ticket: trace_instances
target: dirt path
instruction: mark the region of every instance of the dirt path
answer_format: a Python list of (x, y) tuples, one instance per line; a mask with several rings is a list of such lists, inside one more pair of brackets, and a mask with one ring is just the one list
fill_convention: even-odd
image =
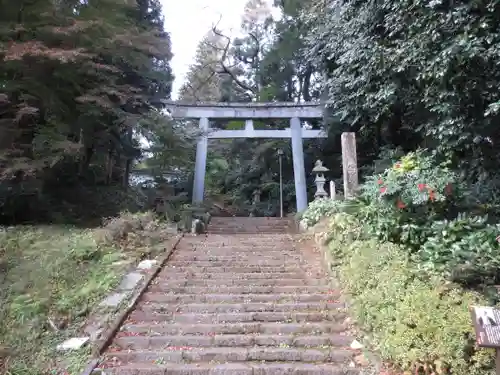
[(241, 222), (234, 218), (227, 218), (212, 225), (212, 235), (184, 238), (167, 264), (147, 291), (106, 352), (100, 368), (106, 368), (106, 374), (233, 375), (332, 375), (359, 374), (359, 370), (349, 366), (357, 353), (349, 348), (352, 338), (346, 334), (344, 306), (338, 302), (338, 294), (330, 289), (318, 252), (301, 250), (291, 234), (285, 234), (282, 225), (272, 220), (268, 226), (255, 219)]

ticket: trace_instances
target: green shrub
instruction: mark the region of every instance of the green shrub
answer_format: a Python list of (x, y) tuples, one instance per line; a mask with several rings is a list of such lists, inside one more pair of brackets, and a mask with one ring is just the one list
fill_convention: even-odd
[(456, 375), (485, 375), (494, 373), (494, 357), (492, 351), (475, 348), (473, 330), (468, 309), (470, 305), (485, 304), (485, 300), (478, 294), (461, 289), (458, 285), (444, 281), (438, 277), (428, 277), (419, 273), (412, 262), (407, 251), (399, 246), (388, 242), (380, 242), (375, 239), (365, 240), (362, 236), (362, 226), (353, 216), (343, 213), (336, 215), (332, 218), (329, 249), (335, 262), (333, 266), (335, 273), (351, 297), (352, 311), (361, 327), (369, 334), (371, 340), (384, 359), (396, 364), (413, 373), (424, 366), (431, 366), (435, 374), (446, 374), (451, 372)]
[(497, 284), (499, 279), (500, 259), (500, 246), (498, 242), (498, 235), (500, 231), (499, 225), (493, 225), (487, 224), (487, 218), (461, 214), (456, 219), (433, 222), (426, 240), (416, 254), (416, 259), (421, 269), (439, 272), (454, 281), (466, 284)]
[(321, 220), (322, 218), (331, 216), (336, 213), (340, 212), (343, 202), (338, 200), (328, 199), (319, 199), (311, 202), (308, 207), (306, 211), (300, 216), (300, 220), (309, 227), (313, 226)]

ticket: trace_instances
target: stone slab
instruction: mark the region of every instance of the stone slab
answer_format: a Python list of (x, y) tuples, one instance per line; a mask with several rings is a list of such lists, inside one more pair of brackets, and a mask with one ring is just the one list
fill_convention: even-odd
[(114, 293), (105, 298), (99, 305), (101, 307), (118, 307), (123, 300), (127, 297), (128, 293), (129, 292), (123, 292), (119, 293)]
[(135, 272), (130, 272), (124, 276), (119, 286), (118, 287), (119, 290), (133, 290), (139, 283), (142, 280), (143, 276), (141, 273)]
[(58, 345), (57, 346), (57, 350), (62, 351), (77, 350), (84, 346), (89, 340), (91, 338), (87, 337), (83, 337), (77, 338), (79, 337), (75, 337), (69, 339)]
[(151, 269), (153, 267), (158, 263), (158, 261), (154, 259), (153, 260), (147, 259), (142, 261), (138, 264), (137, 268), (143, 270)]

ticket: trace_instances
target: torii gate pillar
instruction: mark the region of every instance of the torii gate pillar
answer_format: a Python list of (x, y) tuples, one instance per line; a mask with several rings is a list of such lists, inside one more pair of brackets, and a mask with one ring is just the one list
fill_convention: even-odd
[(294, 180), (296, 196), (296, 200), (297, 212), (302, 212), (306, 210), (308, 203), (307, 199), (306, 178), (305, 172), (303, 148), (302, 129), (300, 119), (295, 117), (290, 120), (292, 152), (294, 175)]
[(203, 133), (199, 139), (197, 144), (195, 164), (194, 178), (193, 185), (193, 195), (192, 199), (193, 203), (202, 203), (204, 196), (204, 186), (205, 180), (207, 159), (208, 149), (208, 139), (207, 134), (209, 127), (209, 122), (208, 118), (199, 118), (199, 125), (200, 129)]

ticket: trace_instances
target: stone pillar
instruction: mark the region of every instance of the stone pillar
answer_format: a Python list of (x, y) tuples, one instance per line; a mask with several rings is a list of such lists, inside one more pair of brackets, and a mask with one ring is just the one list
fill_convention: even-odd
[(204, 196), (204, 188), (206, 169), (207, 158), (208, 148), (208, 141), (207, 132), (209, 128), (209, 122), (208, 118), (200, 118), (199, 123), (199, 127), (202, 133), (203, 133), (198, 141), (197, 145), (195, 166), (194, 179), (193, 192), (192, 203), (202, 203)]
[(307, 208), (307, 197), (306, 180), (304, 162), (302, 131), (300, 119), (296, 117), (290, 119), (292, 151), (293, 161), (294, 177), (296, 198), (297, 212), (304, 212)]
[(330, 187), (330, 198), (333, 200), (337, 199), (336, 198), (336, 190), (334, 181), (330, 181), (329, 185)]
[(358, 187), (358, 170), (357, 165), (356, 142), (355, 133), (351, 132), (345, 132), (341, 134), (342, 157), (343, 174), (344, 192), (344, 199), (351, 199), (355, 197)]

